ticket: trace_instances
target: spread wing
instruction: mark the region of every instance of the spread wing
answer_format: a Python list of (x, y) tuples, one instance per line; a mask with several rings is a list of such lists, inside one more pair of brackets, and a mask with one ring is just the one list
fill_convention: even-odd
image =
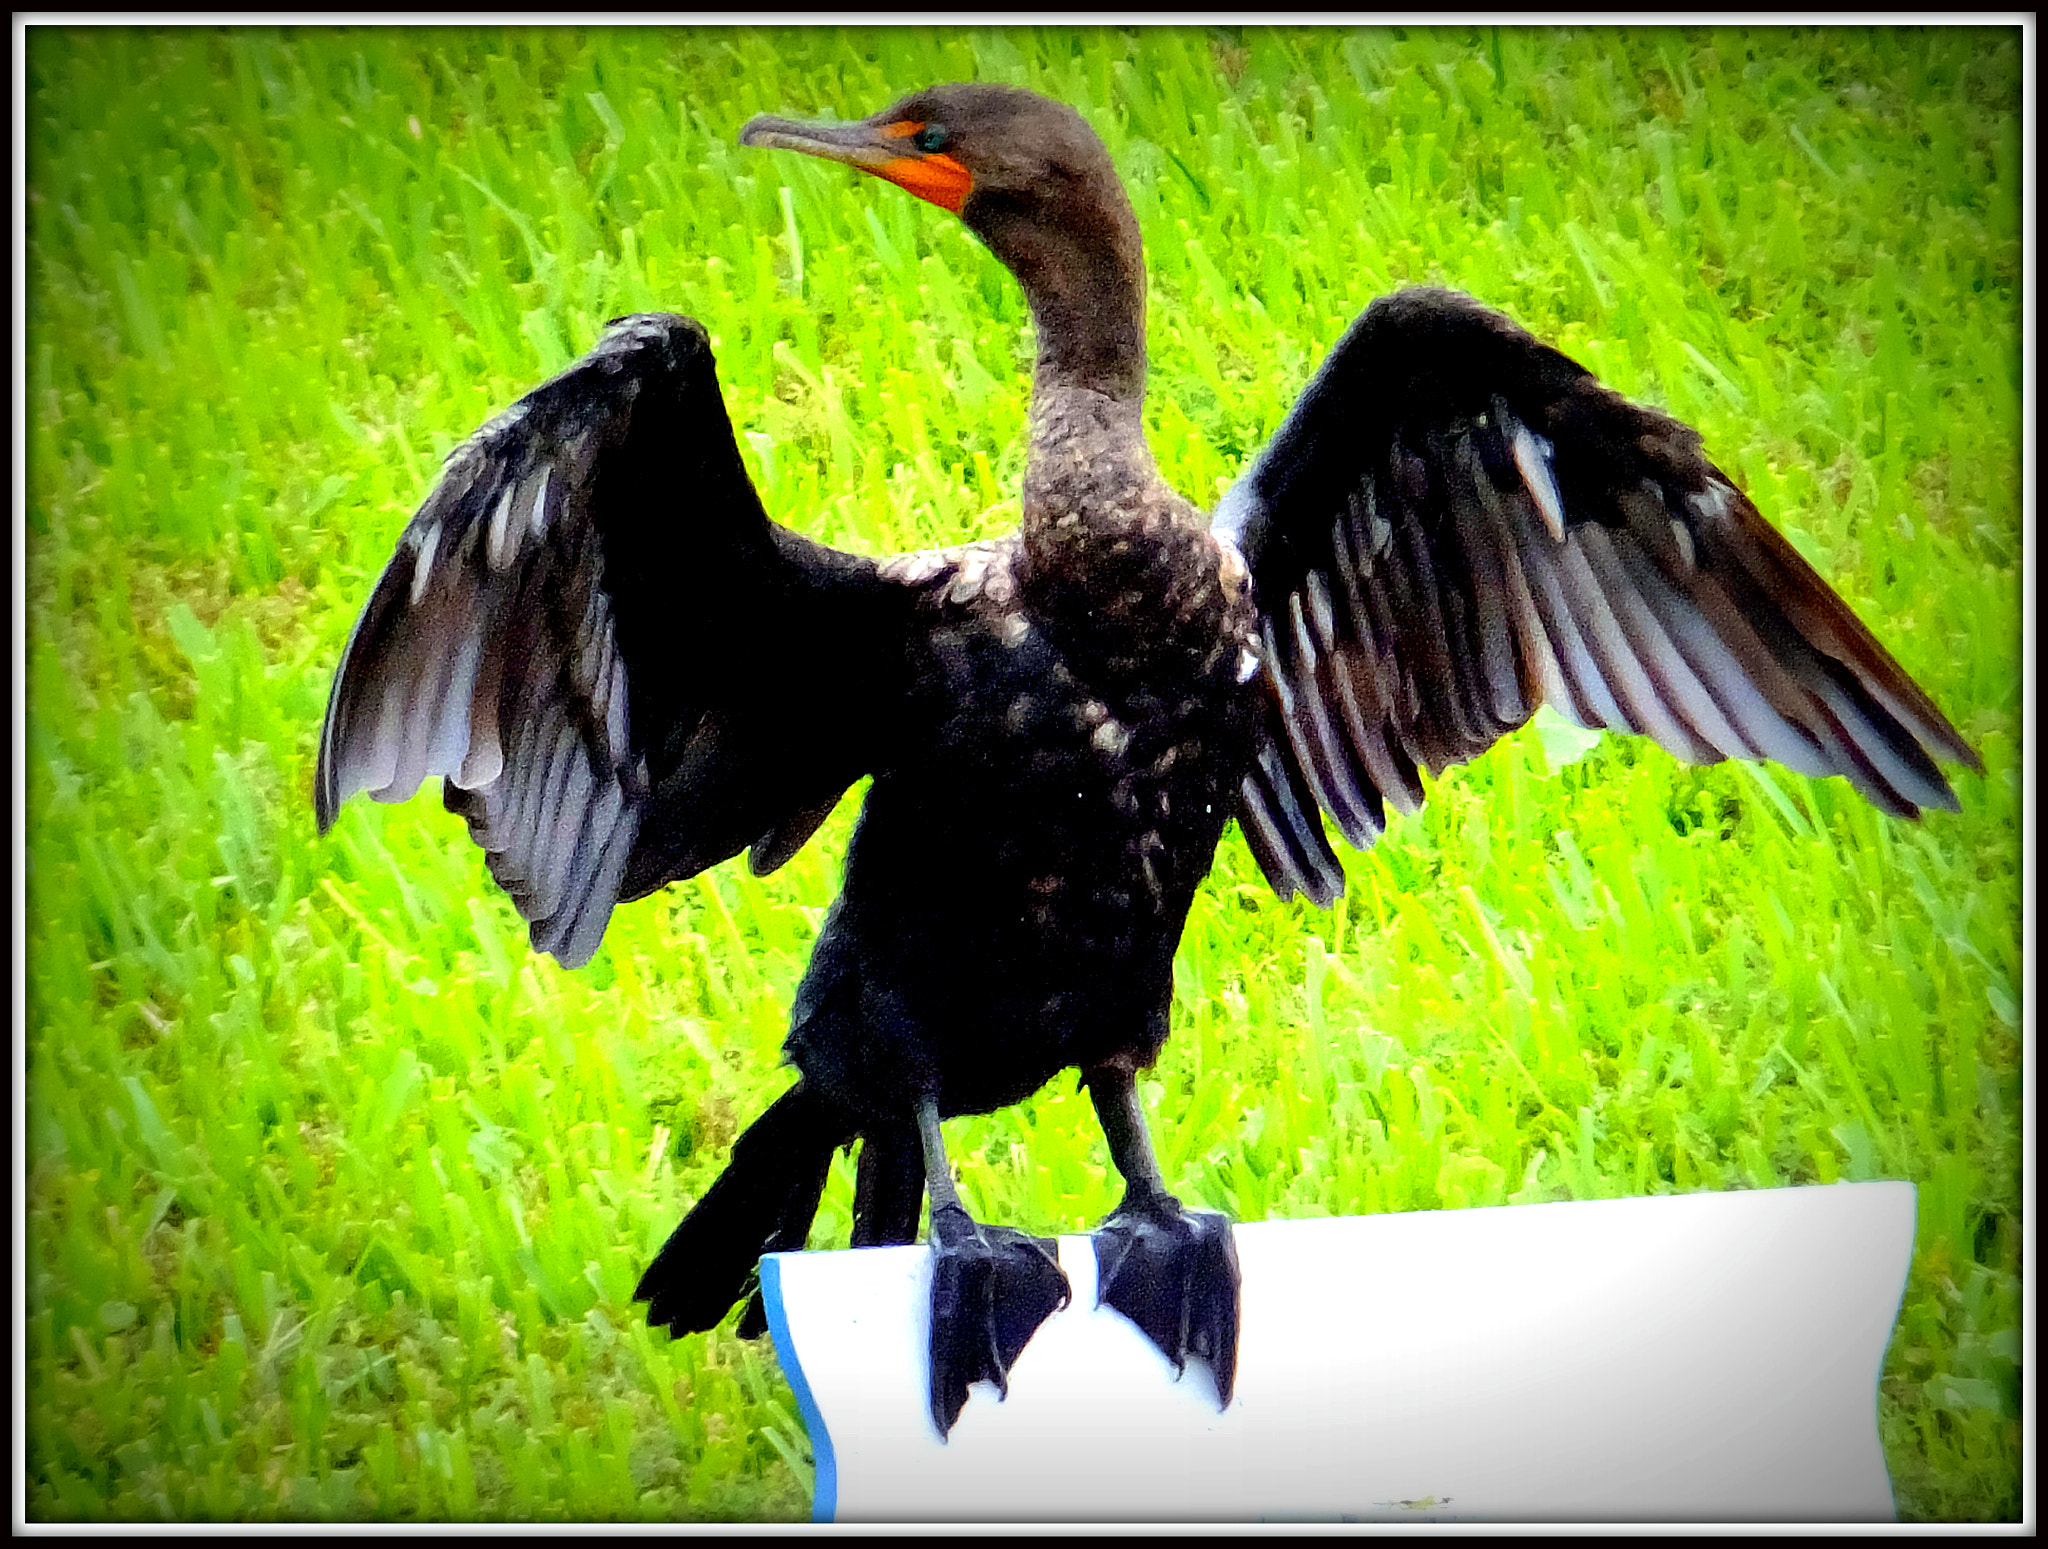
[(1900, 816), (1957, 804), (1937, 756), (1982, 768), (1976, 754), (1845, 604), (1701, 451), (1698, 434), (1664, 414), (1632, 404), (1502, 316), (1455, 292), (1415, 288), (1375, 302), (1340, 342), (1277, 434), (1219, 507), (1215, 527), (1243, 550), (1260, 608), (1269, 709), (1258, 753), (1240, 788), (1239, 818), (1275, 891), (1330, 903), (1343, 883), (1316, 809), (1363, 849), (1384, 829), (1384, 800), (1412, 813), (1424, 795), (1417, 772), (1472, 759), (1547, 703), (1581, 726), (1642, 732), (1682, 759), (1769, 758), (1811, 775), (1842, 775), (1878, 807)]
[(704, 329), (686, 317), (646, 314), (618, 320), (592, 352), (495, 419), (459, 448), (405, 532), (352, 633), (335, 678), (321, 739), (314, 804), (323, 833), (354, 791), (402, 801), (434, 774), (530, 927), (533, 945), (576, 967), (594, 952), (615, 905), (751, 847), (757, 873), (791, 856), (868, 766), (880, 719), (901, 695), (892, 681), (908, 601), (869, 561), (824, 548), (768, 521), (738, 456)]

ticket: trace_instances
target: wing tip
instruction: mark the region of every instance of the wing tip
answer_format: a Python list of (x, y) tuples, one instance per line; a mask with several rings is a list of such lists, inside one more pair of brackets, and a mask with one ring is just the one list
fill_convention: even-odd
[(1303, 895), (1318, 907), (1326, 910), (1332, 907), (1345, 891), (1345, 883), (1343, 874), (1339, 871), (1331, 875), (1310, 879), (1316, 884), (1312, 890), (1304, 890)]
[(1980, 776), (1986, 773), (1986, 765), (1981, 754), (1944, 715), (1923, 729), (1909, 728), (1932, 761), (1946, 760), (1958, 764), (1971, 773)]
[(1328, 842), (1310, 796), (1292, 789), (1297, 777), (1277, 745), (1269, 742), (1263, 756), (1256, 759), (1241, 781), (1235, 815), (1264, 877), (1282, 903), (1299, 894), (1322, 908), (1329, 908), (1344, 889), (1342, 868)]
[(317, 836), (325, 838), (336, 822), (342, 799), (336, 789), (332, 771), (323, 757), (317, 767), (313, 784), (312, 797)]

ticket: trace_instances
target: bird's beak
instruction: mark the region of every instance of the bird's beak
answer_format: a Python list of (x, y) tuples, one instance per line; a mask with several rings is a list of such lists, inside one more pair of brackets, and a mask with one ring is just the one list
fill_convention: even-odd
[(742, 146), (787, 149), (841, 162), (896, 184), (917, 196), (958, 215), (972, 186), (972, 176), (962, 164), (945, 153), (918, 152), (911, 138), (926, 126), (912, 119), (878, 123), (871, 119), (847, 123), (808, 124), (761, 114), (746, 123), (738, 138)]

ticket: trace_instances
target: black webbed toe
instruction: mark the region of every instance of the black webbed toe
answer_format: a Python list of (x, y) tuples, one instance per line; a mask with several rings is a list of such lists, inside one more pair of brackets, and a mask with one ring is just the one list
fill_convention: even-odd
[(975, 1381), (990, 1381), (1006, 1396), (1010, 1369), (1041, 1323), (1070, 1300), (1071, 1290), (1058, 1262), (1056, 1242), (1002, 1227), (977, 1225), (957, 1204), (934, 1207), (930, 1240), (934, 1255), (931, 1310), (930, 1367), (931, 1415), (942, 1436), (949, 1434)]
[(1190, 1354), (1206, 1360), (1215, 1375), (1220, 1407), (1227, 1407), (1233, 1393), (1238, 1339), (1240, 1273), (1228, 1219), (1219, 1213), (1187, 1210), (1169, 1193), (1134, 1190), (1094, 1234), (1098, 1270), (1098, 1305), (1107, 1305), (1131, 1319), (1181, 1372)]

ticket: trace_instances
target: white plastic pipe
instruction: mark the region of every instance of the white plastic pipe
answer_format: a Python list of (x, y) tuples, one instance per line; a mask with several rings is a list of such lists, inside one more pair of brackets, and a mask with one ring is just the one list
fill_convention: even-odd
[(1237, 1397), (1219, 1414), (1208, 1369), (1192, 1360), (1183, 1379), (1130, 1322), (1096, 1303), (1092, 1241), (1081, 1235), (1059, 1241), (1075, 1300), (1042, 1327), (1014, 1366), (1007, 1400), (978, 1384), (947, 1441), (929, 1420), (927, 1386), (929, 1251), (919, 1247), (771, 1256), (762, 1275), (777, 1350), (804, 1412), (817, 1469), (814, 1515), (818, 1521), (1816, 1522), (1893, 1520), (1894, 1508), (1876, 1427), (1876, 1382), (1907, 1274), (1915, 1226), (1912, 1185), (1881, 1183), (1239, 1225), (1235, 1231), (1244, 1280)]

